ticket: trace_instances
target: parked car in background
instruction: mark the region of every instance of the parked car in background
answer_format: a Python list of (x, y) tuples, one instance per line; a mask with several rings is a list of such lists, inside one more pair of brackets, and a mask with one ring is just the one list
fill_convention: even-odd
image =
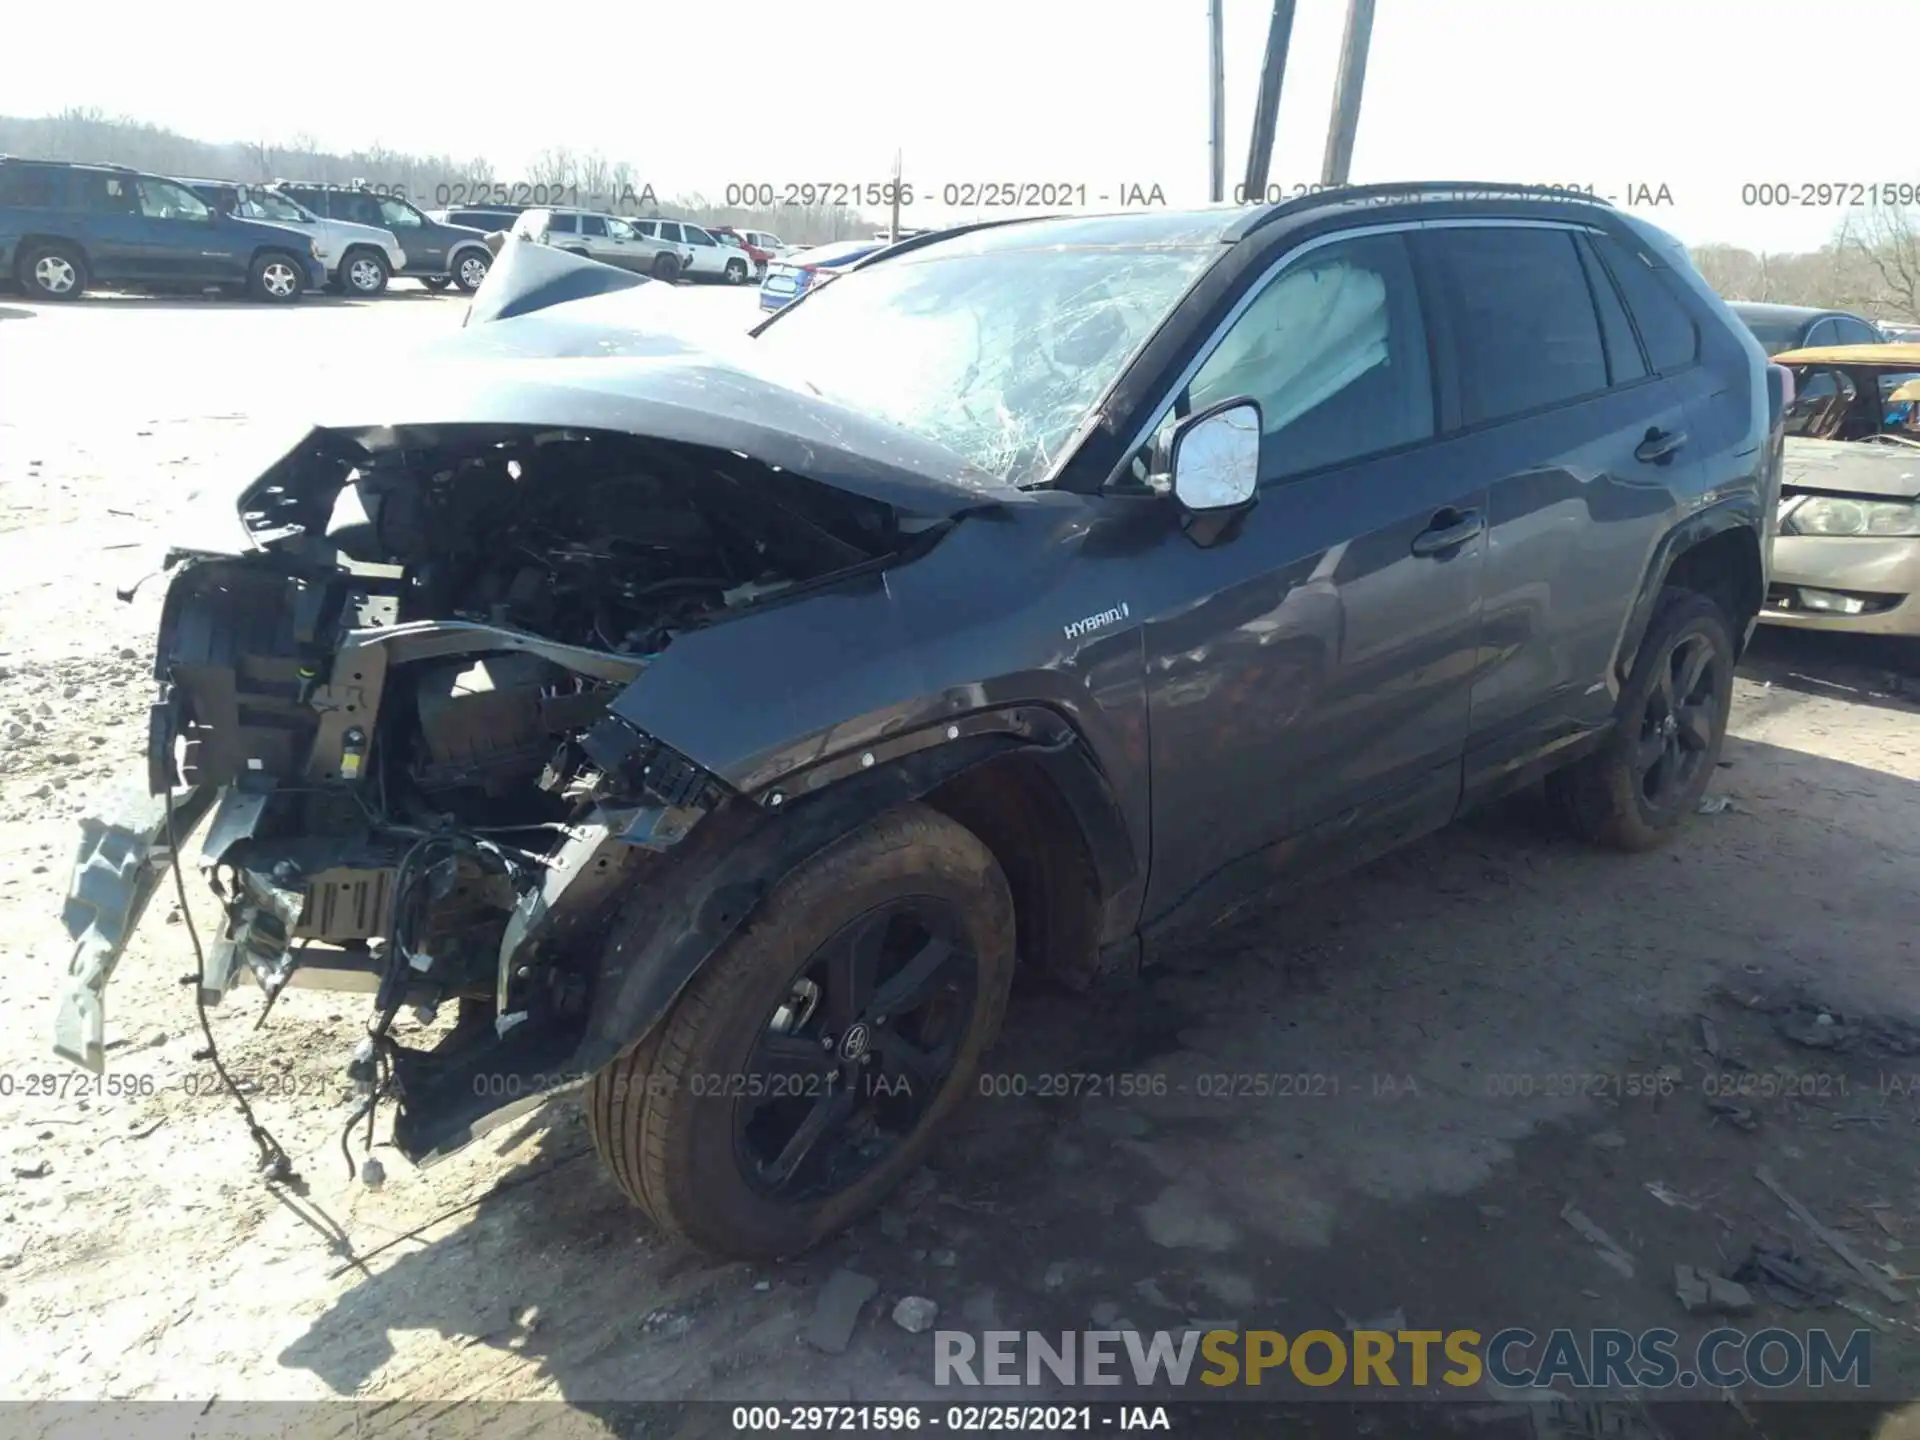
[(876, 240), (855, 240), (833, 243), (792, 252), (785, 258), (769, 265), (760, 289), (759, 308), (763, 311), (774, 311), (827, 282), (850, 266), (886, 247), (884, 242)]
[[(1552, 191), (1359, 186), (1265, 207), (1023, 219), (962, 228), (893, 246), (713, 356), (670, 334), (627, 292), (581, 297), (554, 282), (565, 264), (629, 280), (586, 259), (514, 243), (502, 263), (565, 305), (479, 325), (328, 406), (333, 416), (241, 485), (233, 554), (190, 553), (169, 577), (146, 754), (124, 811), (88, 820), (64, 912), (75, 942), (54, 1024), (56, 1050), (98, 1073), (108, 1061), (104, 992), (180, 837), (218, 806), (197, 858), (223, 912), (203, 1005), (239, 981), (365, 989), (367, 1040), (339, 1062), (390, 1113), (393, 1152), (433, 1159), (591, 1076), (581, 1109), (611, 1179), (671, 1237), (734, 1259), (794, 1256), (874, 1210), (923, 1160), (976, 1083), (1018, 971), (1084, 987), (1182, 952), (1194, 931), (1288, 883), (1314, 884), (1538, 779), (1571, 835), (1639, 852), (1682, 838), (1717, 765), (1738, 661), (1764, 594), (1780, 420), (1769, 366), (1672, 237), (1608, 205)], [(459, 1010), (433, 1031), (394, 1023), (405, 1006)]]
[(1820, 346), (1882, 343), (1885, 338), (1871, 320), (1846, 311), (1753, 302), (1729, 302), (1729, 308), (1756, 337), (1770, 357), (1787, 350)]
[(788, 252), (788, 248), (782, 240), (768, 232), (753, 230), (740, 230), (730, 226), (711, 227), (711, 233), (720, 240), (734, 244), (745, 250), (753, 268), (753, 279), (763, 279), (768, 265)]
[(401, 274), (419, 280), (430, 289), (441, 290), (451, 283), (466, 294), (478, 289), (491, 265), (492, 255), (484, 243), (485, 230), (436, 222), (408, 201), (366, 189), (315, 182), (278, 180), (271, 187), (321, 216), (387, 229), (394, 233), (408, 258)]
[(1873, 323), (1888, 343), (1920, 343), (1920, 324), (1905, 322), (1881, 320)]
[(621, 268), (670, 281), (687, 270), (691, 262), (690, 247), (641, 233), (626, 219), (605, 213), (556, 207), (528, 209), (514, 221), (509, 233), (516, 238), (559, 248)]
[(425, 213), (438, 223), (480, 230), (487, 233), (510, 230), (514, 221), (532, 206), (503, 205), (474, 206), (432, 210)]
[(1781, 505), (1773, 548), (1773, 573), (1762, 620), (1784, 626), (1920, 638), (1920, 343), (1887, 343), (1783, 351), (1774, 359), (1793, 373), (1795, 397), (1788, 409)]
[(729, 283), (742, 284), (750, 280), (754, 272), (753, 263), (745, 250), (736, 244), (718, 239), (703, 227), (690, 222), (660, 218), (636, 218), (630, 222), (638, 233), (682, 246), (690, 257), (684, 266), (688, 278), (725, 280)]
[(385, 292), (391, 275), (405, 268), (406, 254), (391, 231), (317, 216), (294, 200), (265, 188), (232, 181), (182, 178), (180, 182), (221, 213), (283, 226), (311, 236), (328, 270), (328, 285), (335, 291), (368, 297)]
[(31, 300), (70, 300), (95, 285), (174, 289), (237, 289), (259, 300), (284, 304), (326, 284), (327, 268), (314, 238), (299, 231), (221, 213), (179, 182), (126, 167), (0, 157), (0, 273), (12, 277)]

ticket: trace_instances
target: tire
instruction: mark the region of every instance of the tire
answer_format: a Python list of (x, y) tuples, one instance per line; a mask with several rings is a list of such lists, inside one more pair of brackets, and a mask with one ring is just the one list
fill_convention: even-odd
[[(703, 967), (659, 1026), (595, 1076), (587, 1096), (588, 1126), (614, 1183), (666, 1233), (720, 1257), (761, 1259), (802, 1252), (874, 1208), (923, 1158), (941, 1124), (972, 1088), (979, 1059), (998, 1034), (1014, 967), (1014, 920), (1008, 884), (992, 854), (972, 831), (917, 803), (878, 816), (776, 885), (757, 915)], [(831, 939), (853, 954), (848, 936), (863, 939), (880, 978), (871, 996), (849, 1012), (822, 952)], [(931, 998), (890, 1017), (878, 1011), (903, 972), (886, 969), (889, 948), (901, 967), (939, 959), (923, 989)], [(859, 1112), (859, 1122), (831, 1129), (782, 1179), (776, 1178), (799, 1132), (835, 1107)], [(936, 1061), (919, 1095), (876, 1094), (901, 1055)], [(781, 1099), (741, 1098), (821, 1072), (844, 1077)], [(611, 943), (635, 943), (624, 916)], [(808, 976), (828, 976), (806, 1001)], [(755, 1049), (784, 1044), (778, 1059)]]
[(62, 242), (47, 242), (29, 245), (20, 256), (17, 267), (17, 278), (24, 294), (29, 299), (45, 301), (66, 301), (75, 299), (84, 293), (89, 278), (83, 253), (75, 246)]
[(657, 255), (652, 267), (652, 273), (656, 279), (671, 283), (679, 278), (680, 268), (678, 258), (670, 253), (662, 253)]
[(444, 292), (452, 282), (451, 276), (437, 276), (433, 277), (424, 277), (421, 282), (429, 291), (438, 292)]
[(1695, 591), (1665, 588), (1621, 698), (1613, 731), (1599, 751), (1546, 778), (1547, 800), (1564, 828), (1579, 838), (1614, 849), (1635, 852), (1655, 849), (1669, 841), (1684, 818), (1693, 813), (1713, 774), (1724, 739), (1731, 701), (1735, 648), (1725, 610), (1712, 599)]
[(453, 260), (452, 282), (462, 293), (471, 294), (479, 289), (489, 271), (492, 257), (488, 252), (469, 249), (457, 253)]
[(247, 292), (250, 298), (266, 303), (285, 304), (299, 301), (306, 284), (305, 267), (297, 258), (284, 251), (265, 251), (255, 257), (249, 269)]
[(748, 267), (746, 262), (736, 259), (727, 261), (726, 270), (726, 279), (729, 284), (735, 285), (744, 284), (748, 277)]
[(343, 258), (339, 269), (342, 291), (351, 296), (369, 298), (385, 293), (391, 278), (391, 267), (383, 254), (373, 248), (350, 249)]

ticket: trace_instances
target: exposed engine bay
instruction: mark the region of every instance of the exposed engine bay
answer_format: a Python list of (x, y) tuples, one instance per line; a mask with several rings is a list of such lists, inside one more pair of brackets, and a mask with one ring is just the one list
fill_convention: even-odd
[[(225, 924), (203, 960), (202, 1000), (214, 1004), (245, 974), (275, 1000), (289, 984), (371, 992), (368, 1037), (348, 1066), (370, 1098), (389, 1092), (401, 1101), (395, 1141), (416, 1159), (448, 1138), (409, 1124), (436, 1092), (465, 1093), (506, 1071), (529, 1072), (568, 1056), (591, 996), (595, 939), (645, 863), (727, 797), (722, 782), (608, 711), (608, 706), (677, 636), (791, 600), (926, 543), (936, 526), (737, 455), (615, 433), (462, 426), (350, 435), (320, 429), (247, 491), (240, 513), (260, 550), (246, 555), (180, 554), (160, 625), (147, 777), (152, 794), (220, 794), (200, 859), (225, 907)], [(459, 1011), (428, 1051), (398, 1044), (393, 1023), (408, 1006), (426, 1023), (451, 1002)]]

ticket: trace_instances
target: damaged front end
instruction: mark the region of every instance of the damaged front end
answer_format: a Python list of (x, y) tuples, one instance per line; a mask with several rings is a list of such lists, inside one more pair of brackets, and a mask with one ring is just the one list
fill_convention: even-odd
[[(145, 797), (121, 816), (87, 822), (64, 916), (76, 946), (57, 1024), (57, 1051), (96, 1072), (104, 1067), (106, 984), (149, 898), (169, 867), (198, 868), (223, 912), (202, 963), (201, 1000), (216, 1005), (242, 977), (261, 986), (269, 1009), (289, 986), (364, 992), (370, 1004), (366, 1038), (340, 1061), (349, 1075), (398, 1101), (393, 1141), (412, 1160), (446, 1153), (498, 1121), (584, 1079), (611, 1055), (604, 1010), (629, 958), (607, 952), (614, 913), (636, 899), (661, 909), (689, 835), (706, 825), (711, 850), (770, 822), (722, 780), (613, 711), (613, 702), (681, 636), (838, 587), (932, 543), (960, 491), (921, 513), (733, 451), (592, 425), (460, 421), (411, 427), (316, 428), (243, 494), (244, 554), (174, 553), (157, 644)], [(210, 812), (198, 852), (180, 852)]]

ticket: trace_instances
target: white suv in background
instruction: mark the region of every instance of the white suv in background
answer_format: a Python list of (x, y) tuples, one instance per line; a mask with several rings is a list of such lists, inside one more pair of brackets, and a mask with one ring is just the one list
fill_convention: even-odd
[(232, 181), (193, 179), (178, 180), (214, 210), (246, 219), (271, 223), (306, 234), (314, 241), (317, 256), (326, 264), (331, 290), (367, 297), (385, 292), (391, 275), (403, 270), (408, 258), (392, 231), (346, 221), (326, 218), (271, 188)]
[(744, 249), (690, 222), (662, 218), (658, 219), (635, 219), (630, 222), (640, 234), (682, 246), (692, 256), (685, 268), (688, 275), (695, 278), (723, 279), (733, 284), (743, 284), (753, 277), (756, 266)]
[(687, 246), (638, 231), (630, 220), (601, 212), (556, 208), (537, 208), (524, 211), (512, 224), (510, 236), (567, 250), (607, 264), (670, 281), (690, 268), (692, 257)]

